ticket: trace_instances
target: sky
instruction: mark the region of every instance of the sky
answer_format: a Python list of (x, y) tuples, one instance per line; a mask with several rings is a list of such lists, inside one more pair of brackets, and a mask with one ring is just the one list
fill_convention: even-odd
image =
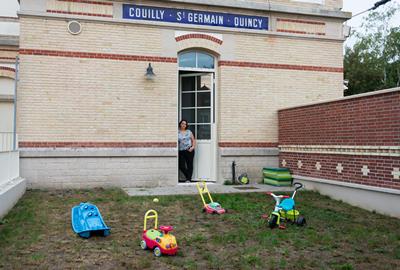
[[(343, 0), (343, 11), (348, 11), (353, 13), (353, 15), (366, 10), (372, 7), (377, 0)], [(0, 0), (0, 16), (16, 16), (16, 13), (19, 7), (17, 0)], [(347, 25), (351, 26), (354, 31), (359, 28), (361, 24), (363, 18), (369, 14), (367, 12), (363, 14), (355, 17), (348, 21), (347, 20)], [(394, 19), (391, 24), (395, 26), (400, 25), (400, 13), (399, 11)], [(348, 39), (345, 43), (349, 45), (352, 44), (355, 40)], [(400, 0), (394, 0), (390, 1), (400, 4)], [(382, 8), (380, 7), (378, 10)]]

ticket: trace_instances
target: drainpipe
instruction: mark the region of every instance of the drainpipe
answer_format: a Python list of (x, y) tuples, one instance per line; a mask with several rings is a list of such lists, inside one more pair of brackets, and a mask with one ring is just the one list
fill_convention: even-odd
[(19, 58), (17, 55), (15, 65), (15, 78), (14, 97), (14, 110), (13, 129), (13, 151), (16, 151), (17, 146), (16, 141), (17, 134), (16, 133), (16, 129), (17, 105), (17, 86), (19, 78)]
[(234, 160), (232, 163), (232, 184), (236, 184), (236, 175), (235, 168), (236, 164)]

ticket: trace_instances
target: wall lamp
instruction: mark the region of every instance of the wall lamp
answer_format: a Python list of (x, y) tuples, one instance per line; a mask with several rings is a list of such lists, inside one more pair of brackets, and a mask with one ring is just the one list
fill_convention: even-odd
[(147, 80), (154, 80), (155, 76), (156, 76), (154, 72), (153, 71), (153, 66), (152, 68), (151, 64), (150, 62), (147, 68), (145, 76)]

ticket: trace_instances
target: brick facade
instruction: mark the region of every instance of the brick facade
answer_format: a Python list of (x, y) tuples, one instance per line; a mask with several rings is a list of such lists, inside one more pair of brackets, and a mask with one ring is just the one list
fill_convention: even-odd
[(279, 129), (280, 165), (289, 168), (295, 175), (340, 181), (393, 189), (400, 189), (400, 88), (390, 91), (383, 91), (329, 102), (298, 107), (279, 111)]
[(279, 110), (279, 145), (359, 145), (400, 146), (400, 91), (392, 91), (394, 92), (382, 93), (356, 98), (347, 99), (320, 104), (305, 106), (291, 109)]
[[(57, 163), (51, 152), (65, 147), (87, 153), (88, 163), (100, 162), (95, 168), (101, 168), (104, 157), (93, 156), (90, 151), (94, 148), (107, 148), (118, 149), (142, 147), (147, 148), (176, 148), (179, 99), (178, 92), (178, 54), (185, 50), (205, 50), (216, 57), (215, 82), (216, 153), (232, 147), (234, 154), (215, 156), (218, 182), (229, 176), (229, 165), (233, 159), (239, 160), (253, 176), (257, 176), (262, 166), (277, 165), (277, 153), (256, 155), (242, 154), (243, 148), (254, 148), (256, 152), (271, 148), (277, 149), (278, 135), (277, 109), (342, 96), (343, 65), (341, 60), (343, 37), (341, 29), (346, 14), (328, 18), (309, 14), (297, 14), (293, 17), (286, 13), (244, 8), (203, 5), (177, 1), (146, 1), (143, 5), (231, 13), (269, 17), (270, 29), (265, 31), (167, 23), (122, 19), (122, 1), (61, 0), (49, 0), (38, 2), (31, 0), (22, 0), (21, 4), (20, 21), (20, 50), (21, 60), (17, 127), (22, 151), (30, 150), (30, 156), (22, 156), (22, 171), (35, 179), (35, 186), (45, 185), (42, 181), (53, 181), (41, 164), (45, 159), (56, 170), (64, 165), (73, 168), (79, 176), (66, 174), (56, 175), (58, 184), (71, 182), (84, 183), (85, 168), (77, 165), (74, 157), (63, 156)], [(282, 0), (274, 3), (285, 5), (294, 10), (298, 7), (320, 7), (333, 12), (340, 1), (328, 0), (326, 5), (310, 5), (298, 2)], [(286, 18), (285, 27), (301, 31), (303, 25), (306, 33), (278, 32), (276, 26), (277, 18)], [(67, 27), (70, 20), (79, 20), (83, 30), (77, 35), (69, 34)], [(152, 185), (152, 165), (144, 162), (139, 168), (145, 172), (147, 166), (147, 178), (138, 185)], [(152, 64), (156, 77), (152, 82), (144, 77), (148, 63)], [(172, 167), (165, 179), (168, 184), (177, 180), (177, 167)], [(177, 161), (177, 153), (172, 156), (155, 158), (155, 163)], [(93, 179), (93, 183), (106, 183), (108, 170), (101, 170), (98, 175), (101, 181)], [(40, 155), (45, 147), (49, 157), (34, 157), (35, 152)], [(311, 25), (317, 34), (323, 30), (325, 35), (309, 35)], [(129, 161), (141, 160), (133, 154)], [(132, 186), (136, 184), (123, 180), (124, 184)], [(115, 168), (119, 165), (116, 159)], [(120, 175), (120, 179), (128, 178)]]

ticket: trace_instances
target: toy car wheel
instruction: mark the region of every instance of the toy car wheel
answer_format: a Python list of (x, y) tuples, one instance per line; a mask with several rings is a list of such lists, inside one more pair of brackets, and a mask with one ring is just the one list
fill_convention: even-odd
[(156, 247), (153, 252), (155, 253), (153, 254), (157, 257), (161, 257), (162, 254), (161, 251), (159, 247)]
[(296, 225), (300, 226), (304, 226), (306, 224), (306, 220), (303, 216), (299, 216), (296, 220)]
[(143, 239), (140, 243), (141, 248), (144, 250), (148, 249), (147, 248), (147, 245), (145, 241)]
[(268, 221), (268, 226), (272, 229), (276, 227), (277, 225), (278, 220), (278, 216), (276, 215), (271, 215), (271, 216)]

